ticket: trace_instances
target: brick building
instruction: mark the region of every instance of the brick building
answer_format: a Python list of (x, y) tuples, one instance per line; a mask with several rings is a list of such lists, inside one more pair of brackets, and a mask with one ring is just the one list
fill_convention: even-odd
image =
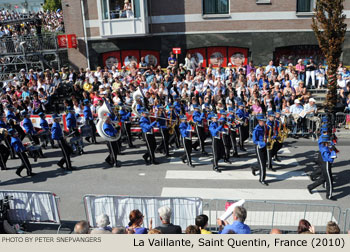
[[(128, 1), (120, 0), (62, 0), (67, 35), (73, 33), (78, 36), (78, 49), (69, 49), (69, 61), (76, 67), (88, 67), (87, 56), (91, 68), (118, 63), (119, 68), (131, 60), (137, 61), (143, 56), (147, 56), (147, 61), (166, 66), (169, 53), (173, 47), (179, 47), (183, 50), (179, 60), (182, 61), (186, 52), (190, 52), (206, 65), (221, 62), (224, 66), (228, 64), (241, 61), (245, 63), (249, 60), (253, 60), (255, 65), (266, 64), (271, 58), (276, 62), (282, 61), (285, 65), (291, 61), (294, 65), (298, 58), (314, 57), (319, 64), (324, 60), (317, 45), (317, 41), (311, 28), (313, 9), (316, 0), (133, 0)], [(347, 34), (342, 58), (346, 65), (350, 63), (350, 42)], [(345, 13), (350, 17), (350, 1), (345, 1)], [(350, 19), (345, 20), (350, 28)]]

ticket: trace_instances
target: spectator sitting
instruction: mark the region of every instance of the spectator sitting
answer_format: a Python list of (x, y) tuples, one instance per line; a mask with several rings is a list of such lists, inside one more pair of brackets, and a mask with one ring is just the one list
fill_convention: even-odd
[(147, 234), (148, 232), (146, 228), (142, 227), (143, 221), (144, 216), (143, 215), (137, 208), (136, 210), (132, 210), (129, 215), (129, 219), (130, 221), (127, 228), (129, 229), (133, 229), (135, 234)]
[(218, 233), (224, 234), (228, 234), (230, 230), (237, 234), (250, 234), (251, 232), (250, 228), (248, 225), (244, 224), (244, 222), (247, 216), (247, 212), (245, 208), (241, 206), (236, 206), (232, 214), (234, 221), (231, 225), (228, 225), (228, 222), (225, 221), (224, 229), (223, 226), (223, 221), (219, 219), (218, 220), (219, 227), (221, 231)]
[(298, 234), (313, 234), (315, 233), (315, 229), (314, 228), (307, 220), (303, 219), (302, 218), (299, 222), (298, 228), (297, 230)]
[(89, 234), (90, 231), (88, 222), (83, 220), (75, 224), (74, 231), (75, 234)]
[(329, 221), (327, 224), (326, 230), (326, 234), (340, 234), (340, 229), (338, 225), (334, 222), (333, 221)]
[(158, 211), (159, 216), (162, 223), (161, 225), (155, 228), (156, 229), (161, 231), (163, 235), (164, 234), (181, 234), (182, 232), (182, 231), (181, 227), (177, 225), (173, 225), (170, 221), (172, 213), (171, 209), (169, 207), (165, 206), (162, 207), (158, 209)]
[(91, 234), (111, 234), (112, 228), (108, 226), (110, 223), (108, 215), (104, 214), (101, 214), (101, 215), (97, 217), (96, 224), (97, 224), (97, 228), (93, 229), (91, 232)]
[(282, 233), (280, 229), (272, 229), (270, 232), (270, 234), (282, 234)]
[(189, 225), (186, 229), (185, 233), (188, 234), (201, 234), (201, 232), (199, 228), (197, 226), (193, 225)]
[(196, 225), (199, 229), (201, 234), (211, 234), (213, 233), (205, 229), (208, 225), (208, 216), (203, 214), (198, 216), (197, 216), (195, 220), (195, 223)]

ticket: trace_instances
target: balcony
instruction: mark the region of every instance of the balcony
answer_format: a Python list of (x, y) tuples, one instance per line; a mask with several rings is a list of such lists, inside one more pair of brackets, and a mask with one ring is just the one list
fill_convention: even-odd
[(109, 38), (116, 37), (123, 37), (142, 36), (148, 34), (148, 25), (147, 4), (147, 0), (130, 0), (130, 9), (125, 11), (125, 6), (124, 1), (116, 0), (98, 0), (100, 3), (99, 7), (102, 9), (99, 12), (101, 18), (99, 18), (100, 24), (100, 31), (101, 37)]

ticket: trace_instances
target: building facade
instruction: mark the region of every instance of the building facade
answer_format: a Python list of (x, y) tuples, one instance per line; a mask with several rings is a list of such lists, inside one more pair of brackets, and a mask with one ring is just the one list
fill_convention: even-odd
[[(141, 56), (145, 56), (150, 63), (166, 66), (170, 51), (175, 47), (181, 48), (182, 52), (178, 59), (182, 61), (188, 51), (206, 66), (210, 63), (223, 65), (245, 63), (249, 60), (253, 60), (255, 65), (262, 64), (267, 64), (269, 60), (281, 61), (285, 64), (291, 63), (295, 64), (298, 58), (314, 57), (318, 63), (324, 63), (324, 59), (318, 47), (317, 42), (311, 27), (314, 6), (316, 0), (164, 0), (80, 0), (74, 1), (62, 0), (66, 30), (66, 34), (76, 33), (78, 40), (78, 49), (69, 49), (69, 59), (74, 67), (85, 67), (89, 66), (93, 69), (99, 66), (110, 66), (117, 63), (120, 68), (132, 60), (139, 61)], [(350, 64), (350, 41), (347, 33), (342, 58), (345, 64)], [(350, 17), (350, 2), (345, 0), (345, 14)], [(349, 17), (346, 22), (350, 25)]]

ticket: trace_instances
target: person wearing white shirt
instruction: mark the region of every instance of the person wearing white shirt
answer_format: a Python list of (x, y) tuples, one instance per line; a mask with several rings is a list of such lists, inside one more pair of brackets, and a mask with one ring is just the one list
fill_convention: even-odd
[(338, 89), (344, 89), (346, 85), (346, 81), (343, 79), (342, 78), (342, 77), (339, 73), (337, 76), (337, 83)]
[(308, 130), (309, 128), (309, 133), (313, 134), (319, 129), (320, 125), (320, 118), (316, 116), (317, 112), (316, 100), (314, 98), (310, 98), (309, 101), (304, 107), (305, 116), (307, 120), (305, 120), (305, 123), (309, 122), (308, 123), (308, 125), (304, 125)]
[(297, 100), (294, 100), (294, 104), (290, 107), (290, 112), (293, 118), (292, 122), (293, 126), (293, 130), (292, 135), (294, 138), (297, 138), (296, 133), (297, 135), (298, 128), (300, 128), (302, 124), (303, 119), (300, 115), (303, 111), (303, 107), (300, 103), (299, 99), (295, 99)]
[(299, 87), (299, 84), (300, 80), (298, 80), (298, 75), (296, 74), (294, 74), (294, 76), (292, 80), (291, 81), (291, 86), (294, 90)]

